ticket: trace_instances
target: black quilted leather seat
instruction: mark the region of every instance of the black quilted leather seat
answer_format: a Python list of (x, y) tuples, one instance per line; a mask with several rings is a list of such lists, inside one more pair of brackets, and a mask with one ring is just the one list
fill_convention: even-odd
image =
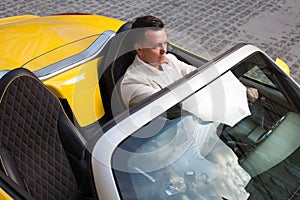
[(85, 142), (78, 132), (68, 119), (57, 97), (36, 78), (32, 73), (25, 69), (20, 68), (9, 72), (3, 76), (0, 80), (0, 140), (2, 167), (1, 173), (5, 172), (20, 188), (26, 191), (35, 199), (79, 199), (86, 198), (89, 191), (88, 186), (88, 177), (83, 168), (85, 148)]
[(128, 67), (132, 64), (136, 54), (136, 52), (133, 47), (132, 37), (130, 30), (133, 22), (127, 22), (122, 26), (118, 29), (116, 36), (110, 40), (109, 44), (106, 45), (106, 48), (103, 52), (103, 58), (100, 63), (98, 69), (99, 85), (101, 92), (102, 99), (107, 120), (111, 119), (115, 116), (119, 114), (127, 108), (122, 99), (120, 89), (120, 83)]

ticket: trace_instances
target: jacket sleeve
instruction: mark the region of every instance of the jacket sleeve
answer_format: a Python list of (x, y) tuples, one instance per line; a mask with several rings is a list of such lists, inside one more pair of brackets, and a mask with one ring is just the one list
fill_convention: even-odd
[(196, 69), (197, 69), (197, 68), (193, 66), (179, 60), (176, 56), (172, 54), (168, 54), (168, 59), (171, 64), (172, 62), (172, 66), (174, 66), (179, 73), (183, 76), (187, 75), (188, 74)]
[(153, 88), (152, 86), (148, 85), (146, 81), (140, 81), (128, 79), (126, 79), (122, 81), (121, 86), (121, 90), (122, 98), (124, 102), (128, 107), (132, 106), (137, 103), (138, 103), (143, 100), (160, 90), (160, 88)]

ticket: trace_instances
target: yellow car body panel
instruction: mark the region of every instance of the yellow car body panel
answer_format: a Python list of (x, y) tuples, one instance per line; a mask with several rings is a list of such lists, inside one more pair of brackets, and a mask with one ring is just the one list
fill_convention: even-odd
[(0, 190), (0, 199), (3, 200), (13, 200), (13, 198), (8, 195), (1, 187)]
[[(102, 33), (107, 30), (111, 30), (115, 31), (124, 23), (121, 21), (103, 16), (91, 15), (56, 15), (52, 16), (38, 17), (36, 16), (14, 17), (2, 19), (4, 21), (0, 22), (0, 41), (1, 45), (0, 54), (0, 65), (2, 69), (13, 69), (21, 66), (32, 59), (56, 48), (77, 40), (94, 35)], [(79, 47), (79, 49), (68, 49), (70, 56), (87, 47)], [(30, 66), (30, 70), (34, 71), (34, 66)]]
[(43, 82), (61, 99), (66, 99), (72, 110), (74, 115), (78, 122), (81, 127), (86, 126), (93, 123), (99, 119), (104, 115), (104, 111), (101, 98), (98, 82), (97, 70), (97, 66), (98, 60), (94, 60), (92, 61), (72, 69), (62, 74), (56, 76)]
[(20, 16), (14, 16), (0, 19), (0, 25), (8, 24), (12, 23), (16, 23), (17, 22), (26, 20), (36, 18), (40, 17), (39, 16), (33, 15), (22, 15)]
[(290, 76), (290, 69), (288, 65), (281, 59), (280, 58), (276, 58), (276, 60), (275, 60), (277, 65), (288, 75)]
[[(29, 15), (5, 18), (0, 20), (0, 40), (1, 44), (0, 55), (0, 70), (10, 70), (19, 67), (24, 67), (32, 71), (38, 70), (83, 51), (92, 44), (92, 43), (99, 35), (108, 30), (117, 31), (124, 22), (104, 16), (92, 15), (71, 15), (66, 15), (40, 16)], [(86, 126), (100, 119), (104, 114), (97, 74), (97, 60), (74, 68), (70, 70), (46, 80), (44, 82), (59, 98), (67, 100), (80, 126)]]

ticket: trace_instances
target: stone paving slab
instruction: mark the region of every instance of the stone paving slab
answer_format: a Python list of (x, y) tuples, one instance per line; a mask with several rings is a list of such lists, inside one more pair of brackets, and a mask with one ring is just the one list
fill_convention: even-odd
[(2, 0), (0, 3), (0, 17), (4, 17), (25, 14), (45, 15), (52, 14), (70, 12), (77, 12), (98, 14), (116, 18), (125, 21), (131, 20), (138, 16), (149, 14), (162, 18), (166, 23), (169, 40), (209, 59), (228, 49), (235, 44), (243, 42), (254, 44), (263, 50), (273, 58), (279, 57), (288, 63), (291, 69), (292, 77), (300, 84), (300, 0), (270, 0), (266, 1), (260, 0), (191, 0), (187, 1), (183, 0), (129, 0), (125, 1), (113, 0), (84, 0), (86, 1), (74, 0)]

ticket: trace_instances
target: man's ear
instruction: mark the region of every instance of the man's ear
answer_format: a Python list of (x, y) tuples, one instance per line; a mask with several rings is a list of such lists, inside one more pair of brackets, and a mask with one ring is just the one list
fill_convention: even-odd
[(137, 44), (136, 45), (135, 43), (134, 48), (137, 52), (140, 52), (142, 48), (141, 45)]

